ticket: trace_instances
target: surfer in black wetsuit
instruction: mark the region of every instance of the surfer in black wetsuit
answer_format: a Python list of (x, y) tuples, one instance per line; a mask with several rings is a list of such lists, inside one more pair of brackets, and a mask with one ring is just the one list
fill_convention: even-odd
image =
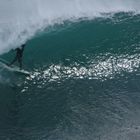
[(24, 45), (20, 45), (22, 46), (20, 47), (16, 49), (15, 48), (16, 53), (16, 57), (14, 59), (8, 66), (10, 66), (16, 62), (17, 61), (18, 61), (20, 69), (21, 71), (22, 67), (22, 59), (24, 48), (26, 44), (22, 44)]

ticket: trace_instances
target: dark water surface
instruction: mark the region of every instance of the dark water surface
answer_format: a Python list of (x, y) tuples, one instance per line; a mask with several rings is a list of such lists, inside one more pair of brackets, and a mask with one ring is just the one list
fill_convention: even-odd
[[(0, 140), (119, 140), (140, 140), (140, 71), (140, 53), (140, 16), (131, 14), (120, 13), (109, 19), (98, 18), (92, 21), (83, 20), (75, 23), (66, 22), (63, 26), (55, 26), (48, 30), (44, 33), (28, 41), (24, 56), (24, 68), (31, 72), (31, 77), (26, 77), (14, 74), (1, 66), (0, 75)], [(9, 61), (14, 57), (13, 52), (0, 56)]]

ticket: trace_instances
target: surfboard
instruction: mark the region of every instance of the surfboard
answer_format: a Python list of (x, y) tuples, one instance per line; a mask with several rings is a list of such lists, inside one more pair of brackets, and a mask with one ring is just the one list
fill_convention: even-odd
[(30, 72), (27, 71), (22, 69), (21, 71), (18, 67), (13, 67), (11, 68), (14, 73), (21, 75), (30, 76)]
[(20, 68), (14, 65), (10, 66), (8, 66), (9, 62), (5, 60), (0, 58), (0, 62), (2, 63), (4, 67), (13, 72), (16, 74), (28, 76), (30, 76), (30, 72), (27, 71), (22, 69), (23, 70), (18, 69)]

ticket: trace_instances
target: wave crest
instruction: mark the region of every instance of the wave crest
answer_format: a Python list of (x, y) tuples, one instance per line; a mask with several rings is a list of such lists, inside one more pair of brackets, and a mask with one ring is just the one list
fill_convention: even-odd
[(29, 39), (33, 36), (39, 31), (42, 30), (49, 25), (52, 25), (56, 23), (61, 23), (66, 20), (73, 20), (86, 17), (91, 19), (102, 16), (102, 13), (114, 13), (122, 11), (125, 12), (133, 11), (134, 12), (139, 12), (140, 6), (140, 1), (136, 0), (128, 0), (124, 1), (120, 0), (73, 0), (70, 1), (66, 0), (53, 1), (55, 0), (29, 0), (31, 1), (26, 0), (22, 1), (16, 0), (7, 0), (3, 1), (0, 1), (0, 20), (1, 18), (0, 25), (0, 54), (1, 54), (8, 51), (13, 48), (15, 48)]

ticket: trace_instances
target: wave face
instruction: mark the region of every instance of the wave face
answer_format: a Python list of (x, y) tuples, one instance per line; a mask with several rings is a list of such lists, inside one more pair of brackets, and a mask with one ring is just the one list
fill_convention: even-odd
[[(74, 22), (67, 21), (62, 25), (56, 25), (47, 29), (27, 42), (24, 54), (24, 69), (31, 71), (31, 77), (26, 77), (15, 74), (3, 67), (0, 62), (0, 139), (3, 140), (7, 139), (14, 140), (100, 140), (125, 140), (123, 139), (134, 140), (140, 139), (140, 93), (140, 29), (140, 15), (131, 13), (125, 13), (123, 12), (114, 14), (114, 16), (107, 18), (102, 17), (94, 19), (95, 20), (84, 19)], [(3, 58), (10, 61), (14, 57), (12, 52), (10, 52), (1, 56)], [(116, 2), (116, 5), (122, 3)], [(74, 13), (72, 9), (71, 14)], [(98, 4), (101, 4), (99, 0)]]
[(22, 1), (16, 0), (1, 0), (0, 3), (0, 54), (1, 54), (10, 50), (13, 48), (15, 48), (30, 39), (37, 33), (47, 27), (51, 25), (63, 23), (63, 21), (67, 20), (71, 20), (74, 21), (80, 18), (87, 18), (89, 19), (101, 16), (103, 16), (103, 13), (126, 12), (139, 12), (140, 6), (140, 1), (138, 0), (124, 0), (126, 1), (118, 0), (70, 0), (72, 1), (65, 0), (61, 0), (57, 1), (53, 0), (26, 0)]

